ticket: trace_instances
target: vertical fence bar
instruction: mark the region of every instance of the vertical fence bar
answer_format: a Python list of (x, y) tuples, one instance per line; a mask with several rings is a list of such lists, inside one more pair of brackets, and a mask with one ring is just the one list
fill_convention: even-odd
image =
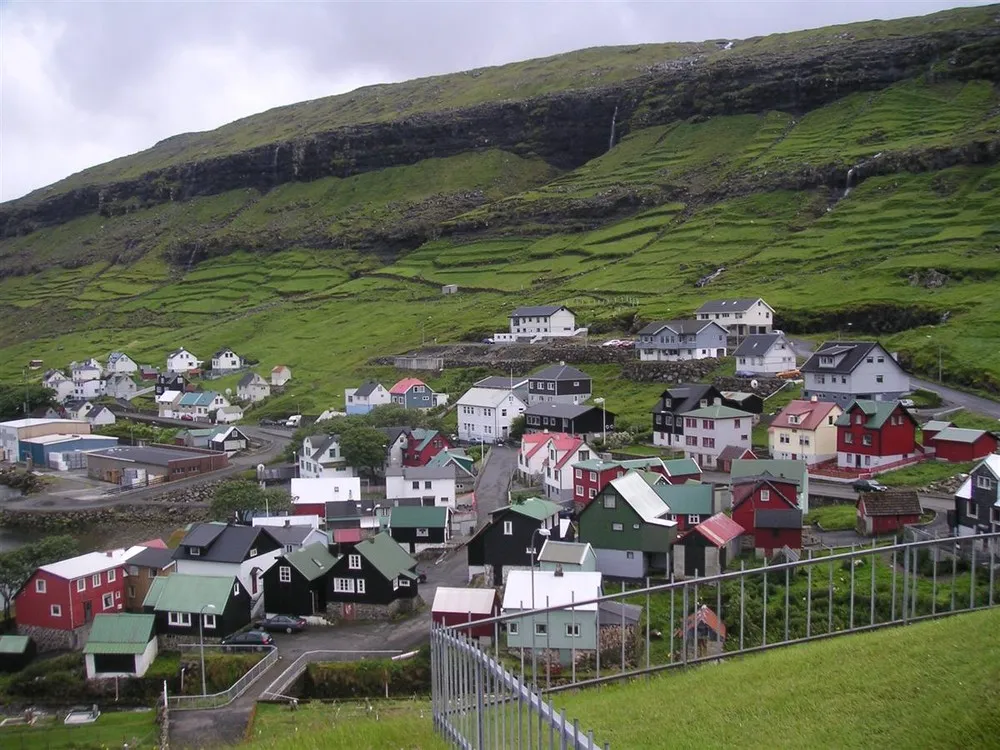
[(939, 560), (939, 549), (936, 543), (931, 549), (933, 550), (932, 559), (932, 592), (931, 613), (932, 615), (936, 614), (937, 582), (937, 575)]
[(812, 550), (807, 551), (807, 560), (811, 562), (806, 566), (807, 582), (806, 613), (806, 638), (811, 637), (812, 594), (812, 573), (811, 556)]
[(975, 609), (975, 588), (976, 566), (976, 543), (974, 540), (971, 544), (971, 554), (970, 577), (970, 609)]
[(951, 596), (950, 609), (953, 613), (956, 609), (956, 589), (957, 585), (956, 581), (957, 575), (957, 561), (958, 551), (960, 547), (959, 543), (955, 543), (951, 551), (952, 562), (951, 579)]
[(917, 614), (917, 609), (920, 577), (919, 568), (919, 561), (918, 556), (919, 548), (913, 547), (912, 573), (913, 579), (911, 585), (911, 618), (915, 618)]
[(784, 613), (784, 639), (786, 643), (789, 639), (789, 606), (790, 572), (790, 568), (785, 568), (785, 590)]
[(989, 574), (988, 583), (989, 587), (988, 598), (988, 604), (991, 608), (994, 603), (995, 570), (995, 556), (996, 538), (992, 538), (988, 541), (989, 547)]
[(687, 663), (687, 655), (688, 651), (687, 644), (687, 637), (688, 633), (687, 622), (688, 596), (688, 587), (685, 581), (682, 590), (681, 634), (681, 649), (682, 647), (681, 661), (685, 666)]
[(895, 622), (896, 618), (896, 585), (897, 563), (897, 552), (894, 548), (892, 552), (891, 569), (891, 586), (892, 590), (891, 603), (890, 622)]
[(549, 750), (553, 750), (555, 743), (555, 709), (553, 703), (550, 698), (548, 707), (549, 709), (548, 713), (549, 735)]
[(741, 652), (744, 648), (744, 629), (745, 607), (745, 561), (741, 560), (740, 591), (740, 611), (739, 622), (740, 626), (739, 647)]
[[(646, 589), (646, 631), (645, 635), (646, 641), (646, 665), (647, 671), (650, 667), (651, 659), (650, 651), (651, 645), (650, 616), (651, 612), (650, 607), (651, 603), (649, 590), (650, 582), (648, 575), (645, 580)], [(991, 596), (992, 594), (992, 583), (991, 585)]]
[[(848, 559), (850, 560), (850, 591), (849, 614), (849, 630), (853, 630), (854, 626), (854, 613), (855, 581), (855, 564), (856, 558), (852, 557)], [(851, 548), (852, 556), (855, 551), (855, 547), (852, 543)]]
[(875, 625), (875, 610), (876, 588), (876, 567), (878, 563), (875, 540), (873, 538), (872, 543), (872, 551), (870, 559), (870, 621), (869, 625)]
[(834, 588), (833, 575), (834, 577), (834, 566), (831, 561), (828, 565), (829, 570), (828, 587), (828, 625), (827, 632), (828, 634), (833, 632), (833, 610)]
[[(670, 613), (669, 636), (670, 648), (669, 663), (673, 663), (675, 654), (674, 641), (674, 636), (675, 632), (674, 625), (675, 603), (675, 588), (671, 585), (670, 592)], [(671, 584), (673, 584), (673, 575), (671, 572)]]
[(763, 603), (762, 626), (762, 645), (767, 645), (767, 625), (768, 603), (768, 582), (767, 560), (766, 557), (764, 561), (763, 582)]
[(480, 659), (476, 657), (475, 662), (476, 713), (476, 743), (477, 750), (485, 750), (486, 726), (485, 703), (485, 697), (486, 687), (483, 672), (483, 666)]
[[(545, 614), (545, 656), (546, 678), (546, 689), (551, 689), (551, 665), (550, 642), (551, 637), (550, 628), (551, 624), (550, 619), (550, 614), (547, 610)], [(550, 605), (550, 598), (547, 594), (545, 604), (546, 610)], [(541, 745), (541, 738), (539, 743)]]
[[(575, 685), (576, 679), (576, 655), (575, 640), (571, 640), (571, 683)], [(571, 628), (573, 633), (576, 632), (575, 609), (575, 590), (570, 590), (571, 598)], [(597, 635), (599, 643), (600, 636), (599, 613), (599, 606), (598, 609), (598, 631)]]
[(518, 679), (516, 686), (517, 698), (517, 742), (514, 747), (519, 748), (523, 748), (524, 734), (523, 730), (524, 728), (523, 707), (524, 701), (524, 678), (523, 673)]
[(567, 740), (568, 738), (566, 714), (566, 710), (564, 706), (561, 713), (560, 730), (560, 750), (568, 750)]
[(626, 667), (625, 660), (625, 584), (622, 580), (621, 587), (622, 597), (620, 601), (621, 609), (621, 630), (620, 634), (621, 648), (621, 672), (625, 672)]
[(908, 600), (910, 581), (910, 548), (904, 548), (903, 555), (903, 569), (902, 592), (901, 608), (903, 625), (907, 623), (909, 619), (909, 598)]

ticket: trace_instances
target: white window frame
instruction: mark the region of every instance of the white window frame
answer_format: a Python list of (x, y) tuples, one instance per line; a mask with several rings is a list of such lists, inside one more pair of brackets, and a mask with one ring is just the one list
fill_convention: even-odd
[(507, 631), (508, 635), (519, 635), (519, 631), (518, 622), (512, 622), (507, 622)]
[(95, 587), (99, 587), (101, 584), (101, 573), (95, 573), (92, 577), (92, 585)]
[(609, 492), (604, 496), (603, 501), (603, 507), (607, 509), (615, 509), (617, 504), (617, 498), (613, 492)]
[(993, 483), (991, 478), (987, 476), (981, 475), (976, 475), (976, 487), (979, 489), (991, 490), (993, 487)]
[(429, 528), (416, 528), (416, 537), (421, 538), (429, 538)]
[(107, 572), (107, 582), (110, 583), (116, 580), (116, 569), (109, 569)]
[(102, 608), (105, 610), (114, 608), (114, 598), (111, 593), (107, 593), (102, 596)]
[(768, 502), (770, 499), (770, 489), (761, 489), (760, 496), (760, 500), (763, 502)]
[(203, 627), (206, 629), (215, 629), (217, 625), (216, 618), (216, 614), (203, 614)]
[(333, 589), (334, 593), (355, 593), (354, 579), (350, 578), (336, 577), (333, 580)]
[(50, 607), (50, 617), (62, 617), (62, 612), (61, 605), (57, 604), (51, 604)]
[(291, 583), (292, 578), (291, 573), (291, 566), (279, 566), (279, 583)]
[(547, 624), (543, 622), (535, 622), (534, 625), (534, 632), (535, 636), (547, 636)]
[(612, 525), (612, 531), (620, 532), (624, 530), (623, 524), (619, 522), (613, 522)]
[(193, 546), (188, 547), (188, 555), (192, 557), (197, 557), (201, 556), (201, 551), (199, 547)]
[(366, 594), (366, 579), (362, 578), (357, 578), (359, 579), (355, 579), (355, 583), (356, 593), (361, 594)]
[(361, 555), (356, 553), (348, 555), (348, 570), (362, 570)]
[(504, 535), (513, 535), (513, 522), (509, 520), (505, 520), (503, 523), (503, 531)]
[(584, 489), (582, 485), (577, 485), (575, 488), (575, 494), (582, 497), (584, 494)]
[(41, 594), (47, 594), (47, 581), (43, 578), (37, 578), (35, 582), (35, 592)]
[(571, 638), (576, 638), (581, 637), (581, 632), (580, 623), (565, 623), (565, 636)]
[(402, 587), (406, 588), (410, 587), (411, 584), (409, 579), (407, 578), (402, 578), (402, 577), (398, 579), (399, 581), (399, 586)]
[(190, 613), (182, 612), (168, 612), (168, 626), (187, 627), (191, 627), (191, 617)]
[(253, 558), (257, 556), (258, 552), (256, 548), (251, 548), (249, 552), (249, 557)]

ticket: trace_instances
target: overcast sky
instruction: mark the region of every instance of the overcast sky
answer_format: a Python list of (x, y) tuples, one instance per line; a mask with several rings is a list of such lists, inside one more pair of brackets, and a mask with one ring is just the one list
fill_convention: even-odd
[(275, 106), (348, 91), (360, 86), (503, 63), (591, 46), (745, 37), (860, 20), (916, 15), (977, 2), (940, 0), (786, 0), (782, 2), (705, 0), (576, 2), (341, 2), (88, 2), (84, 0), (24, 2), (0, 1), (0, 200), (11, 199), (92, 165), (141, 150), (172, 134), (208, 129)]

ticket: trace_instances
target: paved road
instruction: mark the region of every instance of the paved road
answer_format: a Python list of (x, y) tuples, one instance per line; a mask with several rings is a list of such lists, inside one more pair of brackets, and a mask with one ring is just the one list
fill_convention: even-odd
[(491, 450), (490, 456), (482, 473), (476, 492), (476, 502), (480, 526), (486, 521), (490, 512), (506, 505), (508, 500), (508, 489), (510, 485), (510, 480), (517, 467), (517, 449), (506, 446), (494, 446)]

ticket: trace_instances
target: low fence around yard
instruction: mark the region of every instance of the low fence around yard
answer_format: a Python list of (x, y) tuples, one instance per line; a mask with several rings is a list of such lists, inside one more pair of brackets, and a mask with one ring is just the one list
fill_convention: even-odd
[[(166, 697), (166, 705), (171, 710), (183, 710), (219, 708), (227, 705), (238, 698), (272, 666), (278, 661), (279, 656), (277, 647), (267, 647), (267, 654), (232, 685), (224, 691), (206, 695), (169, 695), (164, 682), (164, 693)], [(197, 650), (200, 646), (185, 646), (185, 649)], [(246, 646), (245, 650), (255, 648)]]

